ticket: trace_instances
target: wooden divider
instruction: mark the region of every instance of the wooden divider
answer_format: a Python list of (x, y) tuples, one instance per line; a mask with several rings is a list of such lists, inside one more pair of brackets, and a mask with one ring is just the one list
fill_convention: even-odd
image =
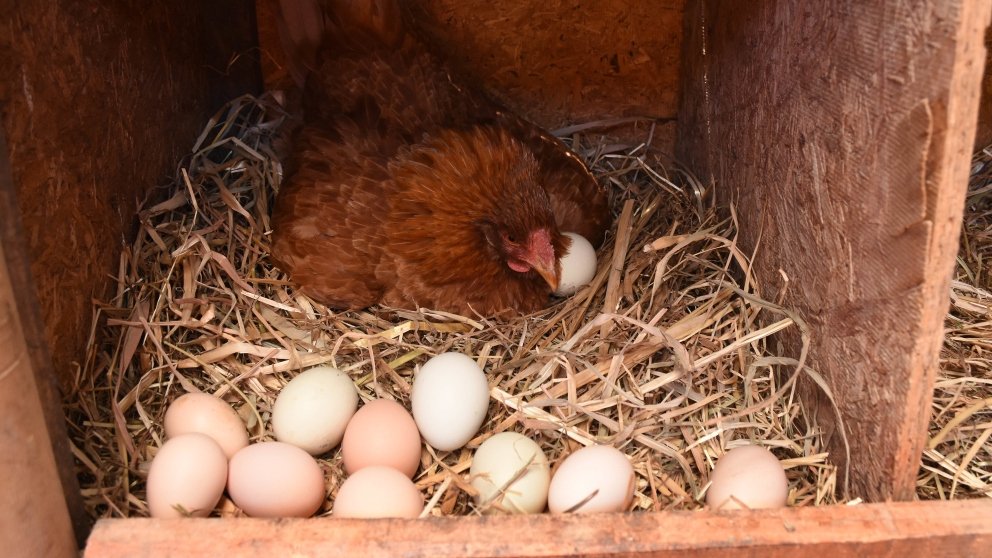
[(276, 520), (254, 519), (108, 520), (97, 523), (84, 558), (176, 558), (274, 556), (313, 558), (329, 556), (433, 558), (452, 557), (542, 557), (719, 558), (784, 558), (965, 557), (988, 556), (992, 543), (992, 501), (976, 501), (876, 504), (726, 513), (696, 512), (439, 518), (428, 520), (353, 520), (326, 518), (302, 520)]
[[(956, 255), (984, 62), (983, 36), (992, 4), (985, 0), (898, 2), (774, 0), (750, 1), (710, 0), (687, 3), (679, 147), (680, 157), (737, 210), (744, 249), (758, 248), (756, 267), (766, 298), (780, 296), (807, 321), (813, 339), (812, 366), (824, 375), (836, 399), (850, 446), (851, 493), (876, 501), (912, 498), (926, 434), (953, 261)], [(832, 460), (843, 464), (846, 451), (833, 408), (822, 391), (807, 381), (804, 399), (829, 435)]]

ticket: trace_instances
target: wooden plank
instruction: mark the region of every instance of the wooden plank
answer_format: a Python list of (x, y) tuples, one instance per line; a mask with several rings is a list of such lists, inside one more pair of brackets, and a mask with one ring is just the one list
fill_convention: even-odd
[[(4, 211), (3, 202), (11, 190), (5, 143), (0, 129), (0, 349), (0, 407), (4, 414), (0, 436), (0, 536), (4, 555), (10, 556), (66, 558), (75, 556), (77, 547), (62, 482), (68, 482), (75, 491), (77, 508), (79, 502), (71, 458), (66, 450), (64, 420), (57, 397), (54, 402), (52, 387), (35, 367), (36, 355), (29, 351), (19, 313), (19, 292), (11, 282), (22, 271), (8, 269), (7, 251), (11, 244), (9, 235), (10, 229), (17, 221)], [(64, 453), (58, 461), (53, 450), (52, 436), (60, 436), (58, 446)], [(60, 477), (60, 466), (65, 467), (66, 477)]]
[(21, 335), (24, 340), (45, 423), (45, 427), (58, 470), (65, 504), (70, 515), (78, 546), (82, 548), (93, 522), (85, 513), (76, 476), (75, 462), (70, 450), (62, 398), (45, 339), (45, 332), (30, 272), (30, 260), (23, 237), (23, 229), (18, 209), (16, 192), (11, 177), (4, 132), (0, 128), (0, 242), (3, 246), (3, 253), (0, 257), (0, 265), (5, 265), (6, 277), (12, 291), (17, 294), (12, 298), (19, 320)]
[[(657, 0), (650, 2), (582, 2), (578, 0), (517, 0), (511, 3), (450, 0), (410, 0), (401, 2), (408, 11), (408, 20), (446, 60), (519, 114), (551, 130), (570, 124), (630, 116), (645, 117), (635, 131), (617, 126), (609, 131), (632, 141), (643, 141), (649, 125), (656, 124), (652, 146), (669, 155), (674, 143), (679, 90), (679, 68), (684, 0)], [(287, 61), (276, 28), (277, 0), (257, 0), (260, 48), (267, 87), (292, 88)]]
[(323, 518), (304, 520), (220, 519), (154, 520), (150, 519), (100, 520), (92, 533), (84, 558), (126, 558), (282, 556), (301, 558), (325, 556), (404, 557), (523, 557), (590, 556), (674, 558), (684, 556), (722, 558), (753, 556), (767, 557), (868, 558), (879, 556), (920, 557), (988, 556), (992, 547), (992, 500), (877, 504), (727, 513), (697, 512), (672, 512), (620, 514), (471, 517), (418, 520), (350, 520)]
[[(682, 95), (679, 154), (682, 159), (737, 208), (745, 251), (761, 243), (755, 267), (766, 297), (774, 298), (784, 290), (784, 301), (807, 321), (813, 338), (812, 365), (826, 377), (838, 403), (851, 447), (850, 463), (852, 493), (874, 501), (912, 498), (927, 427), (950, 276), (955, 255), (978, 105), (979, 82), (985, 57), (981, 42), (992, 3), (982, 0), (899, 2), (768, 0), (750, 2), (712, 0), (687, 5), (684, 86), (693, 95)], [(831, 405), (812, 383), (806, 382), (803, 397), (830, 438), (832, 458), (843, 465), (845, 451)], [(789, 347), (797, 348), (798, 338), (786, 338)]]

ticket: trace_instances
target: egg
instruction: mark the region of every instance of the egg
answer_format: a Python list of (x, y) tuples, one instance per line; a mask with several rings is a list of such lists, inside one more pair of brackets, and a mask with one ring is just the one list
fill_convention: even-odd
[(234, 409), (220, 398), (204, 393), (187, 393), (178, 398), (168, 407), (164, 419), (164, 427), (166, 435), (171, 438), (183, 434), (195, 432), (206, 434), (215, 440), (222, 448), (228, 459), (249, 443), (248, 434), (244, 423)]
[(282, 442), (263, 442), (250, 445), (237, 453), (230, 461), (228, 476), (228, 493), (232, 501), (248, 515), (255, 517), (311, 517), (321, 506), (327, 494), (322, 470), (313, 457), (301, 448)]
[(313, 455), (321, 455), (340, 443), (348, 422), (356, 410), (358, 402), (357, 389), (349, 376), (332, 367), (323, 366), (306, 370), (294, 378), (279, 392), (272, 410), (271, 425), (276, 439), (299, 447)]
[(484, 371), (469, 357), (461, 353), (450, 352), (435, 356), (422, 366), (414, 378), (411, 397), (412, 413), (417, 426), (425, 441), (437, 450), (448, 451), (460, 448), (474, 436), (486, 418), (489, 401), (489, 387)]
[(612, 446), (594, 445), (577, 450), (566, 458), (557, 469), (551, 481), (548, 498), (548, 509), (553, 513), (574, 512), (581, 513), (626, 511), (633, 498), (635, 483), (634, 470), (628, 458), (621, 452)]
[(554, 293), (559, 296), (568, 296), (573, 294), (592, 280), (596, 274), (597, 264), (596, 251), (589, 241), (577, 233), (565, 232), (564, 235), (570, 237), (572, 242), (566, 253), (561, 258), (561, 271), (558, 288)]
[(409, 477), (393, 468), (382, 466), (369, 466), (359, 470), (347, 478), (339, 488), (333, 507), (332, 516), (342, 518), (418, 518), (424, 507), (424, 498)]
[(711, 483), (706, 495), (706, 503), (710, 508), (720, 510), (778, 508), (786, 506), (788, 493), (788, 482), (783, 468), (777, 458), (768, 450), (759, 446), (749, 445), (735, 448), (727, 452), (717, 462), (711, 477)]
[(547, 457), (535, 442), (523, 435), (513, 432), (504, 432), (492, 436), (482, 443), (475, 453), (470, 470), (470, 482), (478, 492), (475, 499), (477, 505), (484, 514), (505, 513), (539, 513), (543, 510), (547, 501), (550, 479), (550, 470)]
[(409, 477), (413, 477), (419, 465), (422, 451), (420, 434), (413, 419), (403, 406), (396, 402), (386, 399), (377, 399), (367, 403), (357, 411), (348, 424), (342, 442), (343, 463), (347, 472), (351, 474), (364, 467), (379, 465), (397, 469)]
[(185, 516), (206, 517), (215, 507), (223, 494), (228, 472), (228, 460), (221, 446), (210, 436), (200, 433), (187, 433), (170, 438), (158, 451), (151, 463), (146, 484), (147, 500), (151, 516), (155, 518), (175, 518)]

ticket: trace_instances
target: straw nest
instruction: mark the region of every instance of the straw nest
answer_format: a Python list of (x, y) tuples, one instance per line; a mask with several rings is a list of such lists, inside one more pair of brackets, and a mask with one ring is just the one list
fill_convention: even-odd
[(945, 321), (946, 331), (939, 374), (935, 388), (930, 434), (918, 480), (918, 496), (928, 499), (948, 499), (966, 497), (992, 496), (992, 367), (992, 145), (975, 154), (968, 189), (961, 243), (951, 290), (951, 309)]
[[(253, 441), (272, 439), (267, 421), (278, 390), (303, 369), (320, 364), (334, 365), (352, 376), (363, 400), (390, 397), (407, 405), (415, 367), (441, 351), (461, 351), (478, 360), (491, 380), (491, 403), (486, 424), (464, 450), (439, 453), (425, 446), (416, 483), (428, 499), (426, 514), (475, 514), (468, 474), (473, 449), (490, 434), (507, 430), (522, 432), (539, 442), (554, 465), (578, 447), (595, 443), (613, 444), (629, 455), (638, 476), (632, 510), (699, 509), (715, 459), (734, 446), (751, 443), (767, 446), (783, 461), (790, 483), (789, 504), (799, 506), (834, 503), (838, 471), (829, 463), (816, 426), (808, 420), (794, 389), (801, 374), (823, 383), (803, 362), (805, 353), (785, 354), (772, 335), (793, 327), (808, 344), (803, 324), (763, 294), (750, 269), (750, 256), (737, 247), (735, 219), (719, 219), (705, 188), (686, 172), (669, 170), (650, 150), (650, 129), (642, 146), (609, 144), (596, 134), (604, 122), (561, 131), (610, 192), (616, 223), (600, 253), (599, 271), (591, 286), (539, 313), (505, 322), (433, 311), (377, 308), (359, 312), (334, 312), (295, 292), (292, 283), (267, 259), (270, 208), (282, 174), (277, 153), (286, 116), (271, 98), (242, 97), (229, 104), (210, 121), (162, 202), (141, 211), (138, 237), (121, 255), (115, 298), (98, 306), (90, 347), (72, 401), (70, 427), (86, 504), (93, 517), (147, 515), (143, 483), (148, 464), (163, 441), (162, 419), (168, 403), (187, 391), (202, 391), (225, 398), (246, 421)], [(319, 459), (328, 480), (327, 512), (344, 473), (338, 451)], [(238, 513), (225, 499), (219, 514)]]

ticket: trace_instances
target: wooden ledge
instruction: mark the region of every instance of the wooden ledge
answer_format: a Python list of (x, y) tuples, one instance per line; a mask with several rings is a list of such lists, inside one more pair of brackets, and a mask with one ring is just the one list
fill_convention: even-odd
[(89, 540), (84, 558), (289, 556), (300, 558), (331, 556), (478, 557), (548, 557), (563, 556), (668, 557), (682, 556), (731, 558), (744, 556), (781, 557), (813, 556), (823, 558), (894, 556), (988, 556), (992, 551), (992, 500), (896, 503), (723, 513), (699, 512), (446, 518), (423, 520), (351, 520), (324, 518), (302, 520), (224, 519), (123, 519), (99, 521)]

